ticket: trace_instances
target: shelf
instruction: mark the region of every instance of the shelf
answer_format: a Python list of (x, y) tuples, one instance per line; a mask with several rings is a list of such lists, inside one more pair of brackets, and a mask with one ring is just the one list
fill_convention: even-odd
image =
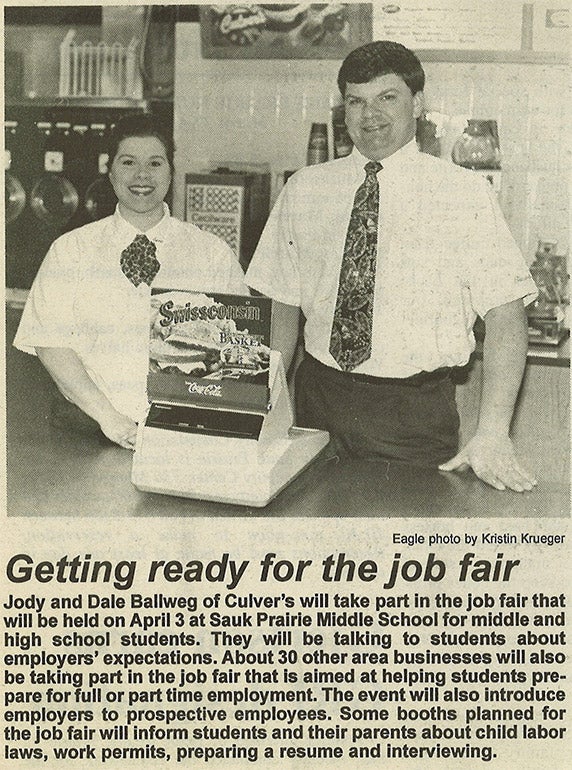
[(525, 50), (517, 51), (505, 51), (467, 50), (468, 51), (420, 49), (415, 52), (422, 62), (441, 62), (474, 63), (484, 64), (491, 63), (526, 64), (565, 65), (570, 64), (570, 56), (565, 52), (538, 52)]
[(530, 343), (528, 348), (527, 357), (529, 362), (558, 366), (568, 367), (570, 364), (570, 339), (565, 339), (558, 344), (553, 346), (547, 345), (541, 345)]
[(54, 96), (52, 97), (43, 97), (23, 99), (7, 99), (4, 107), (42, 107), (57, 108), (78, 107), (109, 109), (147, 109), (150, 101), (146, 99), (131, 99), (115, 97), (64, 97)]
[[(570, 338), (564, 340), (558, 345), (553, 346), (529, 344), (527, 352), (527, 363), (535, 365), (544, 365), (560, 367), (570, 367)], [(477, 345), (472, 357), (477, 360), (482, 360), (483, 356), (483, 344), (482, 339), (477, 339)]]

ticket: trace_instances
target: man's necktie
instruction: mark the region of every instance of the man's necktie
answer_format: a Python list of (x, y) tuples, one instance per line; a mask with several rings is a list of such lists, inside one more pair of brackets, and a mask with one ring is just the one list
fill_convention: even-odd
[(150, 286), (160, 268), (160, 264), (156, 257), (156, 245), (143, 234), (139, 234), (129, 246), (122, 251), (120, 262), (121, 268), (126, 277), (137, 287), (140, 283), (145, 282)]
[(343, 370), (351, 370), (371, 357), (371, 346), (378, 230), (379, 200), (379, 186), (376, 173), (383, 168), (380, 162), (370, 161), (365, 165), (366, 177), (356, 192), (345, 242), (329, 349), (331, 354)]

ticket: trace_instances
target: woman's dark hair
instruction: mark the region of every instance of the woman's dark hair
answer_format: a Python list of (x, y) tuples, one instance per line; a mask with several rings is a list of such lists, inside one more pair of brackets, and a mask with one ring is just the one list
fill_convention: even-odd
[(425, 81), (425, 75), (421, 63), (415, 54), (403, 45), (392, 41), (375, 41), (364, 45), (352, 51), (342, 63), (338, 76), (338, 85), (340, 92), (344, 97), (347, 83), (366, 83), (381, 75), (393, 73), (402, 78), (413, 94), (423, 90)]
[(163, 144), (165, 151), (171, 170), (173, 169), (173, 162), (174, 150), (172, 140), (167, 132), (163, 130), (162, 126), (150, 115), (145, 113), (138, 113), (122, 117), (115, 125), (112, 129), (109, 146), (109, 154), (108, 167), (110, 168), (117, 153), (121, 141), (128, 138), (137, 137), (155, 137)]

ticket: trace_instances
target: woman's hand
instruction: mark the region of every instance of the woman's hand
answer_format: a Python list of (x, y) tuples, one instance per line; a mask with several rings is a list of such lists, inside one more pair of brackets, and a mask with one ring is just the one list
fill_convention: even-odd
[(76, 352), (69, 348), (53, 348), (37, 347), (36, 351), (41, 361), (54, 380), (63, 395), (98, 423), (105, 436), (115, 443), (125, 448), (134, 450), (137, 425), (132, 419), (117, 411), (106, 396), (99, 389), (90, 378)]
[(137, 430), (137, 424), (130, 418), (114, 410), (110, 410), (109, 414), (106, 414), (99, 422), (100, 427), (105, 436), (122, 447), (128, 449), (134, 450)]

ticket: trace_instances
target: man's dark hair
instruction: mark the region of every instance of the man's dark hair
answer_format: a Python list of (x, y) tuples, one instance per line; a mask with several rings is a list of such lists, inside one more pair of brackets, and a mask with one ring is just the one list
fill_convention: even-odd
[(403, 45), (392, 41), (374, 41), (353, 50), (344, 60), (338, 73), (338, 88), (344, 97), (347, 83), (366, 83), (379, 76), (393, 73), (402, 78), (413, 94), (423, 90), (425, 81), (425, 75), (421, 63), (415, 54)]
[(108, 165), (110, 169), (117, 152), (119, 145), (122, 140), (134, 137), (155, 137), (163, 144), (168, 161), (171, 169), (173, 169), (173, 143), (169, 135), (152, 116), (146, 113), (137, 113), (123, 116), (112, 129), (109, 147), (109, 158)]

